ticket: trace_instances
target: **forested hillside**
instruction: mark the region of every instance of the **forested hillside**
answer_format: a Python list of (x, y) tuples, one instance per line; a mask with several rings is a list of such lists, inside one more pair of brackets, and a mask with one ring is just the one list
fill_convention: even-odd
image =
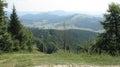
[(56, 45), (57, 45), (58, 48), (61, 49), (64, 47), (64, 41), (66, 41), (66, 45), (70, 47), (70, 49), (76, 51), (76, 48), (79, 46), (83, 47), (84, 45), (88, 44), (89, 46), (90, 42), (92, 42), (94, 40), (98, 33), (93, 32), (89, 31), (80, 30), (78, 29), (79, 30), (75, 29), (65, 30), (61, 30), (47, 29), (32, 28), (30, 28), (30, 29), (35, 37), (36, 38), (38, 38), (45, 43), (49, 43), (52, 42)]

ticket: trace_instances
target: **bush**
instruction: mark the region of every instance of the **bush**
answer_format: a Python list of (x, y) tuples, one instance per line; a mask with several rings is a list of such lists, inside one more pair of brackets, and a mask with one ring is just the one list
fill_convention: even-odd
[(77, 53), (88, 52), (88, 50), (89, 49), (85, 48), (85, 46), (81, 46), (79, 45), (76, 47)]
[(20, 49), (20, 47), (19, 40), (14, 40), (13, 51), (19, 51)]
[(47, 51), (46, 45), (42, 42), (38, 44), (37, 43), (37, 48), (40, 50), (38, 51), (45, 52)]
[(36, 39), (35, 42), (39, 51), (50, 54), (56, 52), (58, 49), (58, 47), (52, 42), (43, 43), (43, 41), (39, 39)]
[(58, 48), (53, 42), (50, 42), (46, 45), (47, 49), (46, 53), (50, 54), (55, 52), (59, 49)]

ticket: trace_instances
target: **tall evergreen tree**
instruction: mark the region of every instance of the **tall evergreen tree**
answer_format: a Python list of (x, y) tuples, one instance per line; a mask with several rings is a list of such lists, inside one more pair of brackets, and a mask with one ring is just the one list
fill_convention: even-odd
[(23, 26), (19, 20), (19, 19), (16, 12), (15, 6), (13, 6), (13, 10), (11, 15), (10, 18), (9, 28), (8, 28), (10, 33), (11, 33), (12, 36), (15, 41), (14, 42), (14, 49), (15, 51), (20, 49), (25, 50), (23, 49), (27, 49), (31, 51), (32, 49), (32, 34), (29, 32), (31, 31), (29, 31)]
[(14, 43), (13, 50), (16, 51), (20, 50), (20, 41), (21, 37), (20, 36), (20, 32), (22, 28), (22, 25), (21, 25), (17, 15), (16, 12), (15, 6), (13, 6), (13, 10), (11, 16), (10, 17), (10, 21), (9, 25), (8, 30), (12, 37), (14, 41)]
[(12, 42), (11, 37), (7, 30), (7, 23), (5, 14), (4, 9), (4, 7), (8, 6), (6, 5), (8, 4), (3, 1), (5, 0), (0, 0), (0, 50), (2, 51), (9, 52), (7, 51), (12, 51)]
[(117, 4), (113, 3), (109, 5), (109, 9), (106, 11), (109, 13), (104, 14), (105, 19), (106, 20), (100, 23), (103, 25), (103, 26), (105, 30), (105, 32), (99, 35), (98, 39), (97, 40), (96, 45), (94, 45), (94, 47), (95, 51), (101, 53), (102, 52), (106, 52), (112, 55), (114, 55), (118, 53), (120, 53), (120, 6)]
[(8, 27), (9, 31), (14, 38), (19, 40), (20, 39), (19, 36), (20, 32), (22, 28), (22, 26), (20, 22), (16, 13), (15, 5), (14, 7), (13, 5), (13, 10), (11, 16), (10, 15), (10, 20), (9, 29)]

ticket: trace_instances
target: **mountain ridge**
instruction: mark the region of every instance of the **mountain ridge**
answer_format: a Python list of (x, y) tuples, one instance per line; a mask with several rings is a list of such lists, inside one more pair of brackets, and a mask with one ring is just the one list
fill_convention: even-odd
[(28, 27), (33, 27), (43, 29), (64, 29), (64, 26), (66, 26), (66, 29), (79, 29), (92, 31), (96, 32), (97, 31), (103, 30), (103, 28), (101, 24), (100, 25), (100, 21), (104, 20), (104, 18), (94, 15), (83, 14), (71, 12), (59, 11), (60, 10), (56, 11), (45, 12), (35, 13), (28, 13), (23, 15), (19, 15), (19, 17), (22, 22), (22, 24), (23, 24)]

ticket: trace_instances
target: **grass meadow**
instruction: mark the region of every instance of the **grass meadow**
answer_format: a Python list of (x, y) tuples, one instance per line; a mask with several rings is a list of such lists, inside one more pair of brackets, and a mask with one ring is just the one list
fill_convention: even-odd
[(87, 53), (79, 53), (81, 54), (69, 53), (59, 52), (52, 54), (46, 54), (36, 51), (32, 51), (34, 52), (21, 52), (9, 53), (5, 53), (0, 55), (0, 67), (33, 67), (41, 65), (55, 65), (62, 64), (60, 65), (69, 64), (67, 65), (71, 64), (84, 65), (91, 65), (104, 66), (109, 65), (109, 66), (111, 65), (113, 66), (116, 65), (114, 66), (118, 65), (119, 67), (120, 63), (120, 56), (112, 56), (104, 54), (100, 55), (91, 55)]

